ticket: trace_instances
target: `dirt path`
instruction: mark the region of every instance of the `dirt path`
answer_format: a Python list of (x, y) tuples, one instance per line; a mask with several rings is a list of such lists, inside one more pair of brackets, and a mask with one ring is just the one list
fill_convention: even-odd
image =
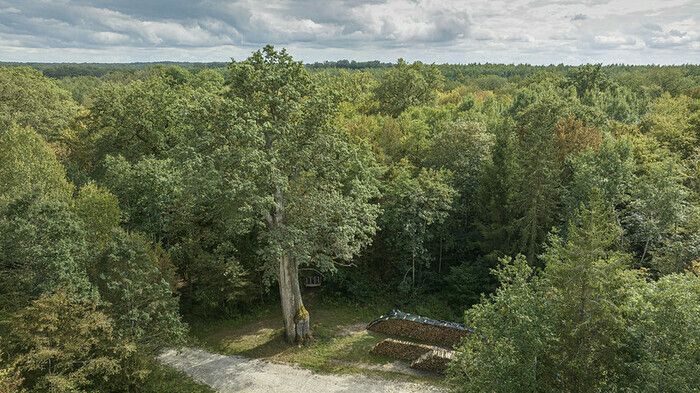
[(373, 378), (359, 375), (329, 375), (317, 374), (310, 371), (289, 365), (269, 363), (264, 361), (236, 356), (228, 356), (211, 353), (197, 349), (186, 348), (179, 351), (168, 350), (159, 357), (162, 362), (185, 372), (193, 378), (210, 386), (221, 393), (231, 393), (235, 392), (246, 393), (355, 393), (443, 393), (444, 391), (432, 386)]

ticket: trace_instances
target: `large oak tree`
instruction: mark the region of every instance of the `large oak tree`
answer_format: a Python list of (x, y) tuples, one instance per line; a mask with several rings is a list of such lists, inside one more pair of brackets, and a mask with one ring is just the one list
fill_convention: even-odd
[(312, 266), (323, 271), (334, 270), (334, 264), (348, 261), (370, 242), (376, 229), (376, 220), (379, 210), (373, 199), (379, 195), (376, 180), (377, 170), (369, 149), (351, 142), (347, 134), (335, 126), (337, 101), (332, 93), (314, 81), (300, 62), (296, 62), (283, 50), (279, 52), (269, 45), (244, 61), (232, 63), (229, 68), (227, 95), (241, 111), (239, 121), (256, 132), (252, 142), (258, 161), (257, 169), (240, 176), (255, 176), (258, 197), (253, 205), (257, 206), (264, 229), (260, 231), (264, 246), (265, 270), (274, 275), (278, 282), (287, 340), (302, 343), (311, 337), (309, 315), (303, 304), (298, 276), (299, 266)]

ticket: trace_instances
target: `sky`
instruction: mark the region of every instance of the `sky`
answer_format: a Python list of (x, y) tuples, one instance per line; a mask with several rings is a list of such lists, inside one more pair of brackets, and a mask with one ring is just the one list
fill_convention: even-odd
[(229, 61), (242, 59), (265, 44), (286, 47), (295, 58), (308, 62), (341, 59), (395, 61), (399, 58), (439, 63), (493, 63), (570, 64), (593, 63), (665, 64), (700, 63), (700, 0), (395, 0), (255, 0), (0, 0), (0, 61), (41, 62)]

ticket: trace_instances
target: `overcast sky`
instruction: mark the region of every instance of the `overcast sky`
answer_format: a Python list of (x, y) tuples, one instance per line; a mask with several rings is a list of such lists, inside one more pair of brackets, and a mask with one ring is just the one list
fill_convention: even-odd
[(617, 63), (700, 63), (700, 0), (419, 0), (324, 0), (239, 0), (0, 0), (0, 61), (77, 62), (182, 61), (224, 61), (244, 58), (253, 50), (267, 43), (288, 48), (295, 57), (307, 62), (342, 59), (394, 61), (398, 58), (443, 63), (495, 62), (544, 64), (557, 63), (576, 64), (590, 62)]

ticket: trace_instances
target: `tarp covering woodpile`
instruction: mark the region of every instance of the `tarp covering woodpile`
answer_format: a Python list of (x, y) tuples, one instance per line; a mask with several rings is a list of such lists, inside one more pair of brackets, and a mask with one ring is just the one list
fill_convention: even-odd
[(367, 330), (385, 334), (406, 337), (424, 342), (443, 346), (452, 347), (460, 342), (463, 337), (473, 331), (462, 324), (454, 322), (431, 319), (397, 310), (392, 310), (388, 313), (381, 316), (368, 324)]

